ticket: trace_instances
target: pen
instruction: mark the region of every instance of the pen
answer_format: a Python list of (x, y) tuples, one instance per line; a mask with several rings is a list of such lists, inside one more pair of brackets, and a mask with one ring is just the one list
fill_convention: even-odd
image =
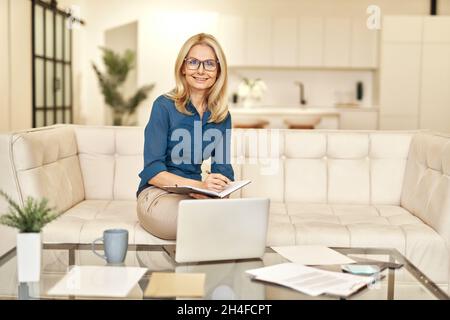
[[(212, 173), (208, 170), (206, 170), (207, 175), (208, 174), (210, 174)], [(228, 180), (226, 183), (229, 184)]]

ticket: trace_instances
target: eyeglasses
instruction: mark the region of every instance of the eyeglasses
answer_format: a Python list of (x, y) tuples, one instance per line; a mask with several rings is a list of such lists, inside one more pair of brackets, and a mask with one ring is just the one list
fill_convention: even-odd
[(199, 60), (194, 58), (186, 58), (185, 60), (187, 69), (192, 70), (198, 70), (201, 64), (203, 65), (204, 70), (209, 71), (214, 71), (216, 70), (219, 63), (220, 62), (212, 59), (210, 59), (202, 61)]

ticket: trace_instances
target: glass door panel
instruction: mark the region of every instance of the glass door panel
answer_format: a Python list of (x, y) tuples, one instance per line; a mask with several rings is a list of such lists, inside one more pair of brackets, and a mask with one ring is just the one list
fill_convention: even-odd
[(46, 96), (45, 107), (48, 108), (53, 108), (55, 102), (54, 89), (54, 64), (48, 61), (46, 63)]
[(63, 18), (60, 14), (56, 15), (56, 22), (55, 26), (56, 32), (56, 40), (55, 38), (56, 44), (56, 59), (59, 60), (63, 60), (63, 27), (65, 26), (63, 22)]
[(61, 124), (64, 123), (64, 118), (63, 120), (64, 114), (64, 110), (62, 109), (57, 109), (56, 114), (56, 122), (57, 124)]
[(36, 120), (35, 118), (36, 123), (35, 127), (40, 127), (45, 126), (44, 111), (42, 110), (37, 110), (35, 114)]
[(71, 104), (71, 74), (70, 65), (65, 65), (65, 69), (64, 76), (65, 77), (64, 84), (64, 91), (65, 89), (64, 96), (65, 101), (64, 105), (66, 106), (70, 106)]
[(44, 54), (44, 39), (42, 36), (44, 32), (44, 9), (41, 7), (36, 7), (35, 10), (35, 27), (34, 31), (35, 45), (35, 54), (38, 55), (43, 56)]
[(46, 28), (46, 46), (45, 51), (46, 57), (51, 58), (55, 57), (54, 56), (54, 44), (53, 23), (53, 12), (49, 10), (46, 10), (45, 18)]
[(60, 108), (64, 106), (63, 95), (63, 85), (64, 81), (63, 76), (63, 64), (61, 63), (57, 63), (56, 66), (56, 74), (55, 81), (56, 103), (56, 108)]
[(71, 34), (70, 30), (67, 26), (67, 24), (65, 24), (64, 33), (65, 31), (64, 38), (64, 56), (65, 54), (64, 60), (66, 61), (70, 61), (71, 59), (71, 54), (70, 56), (71, 50), (70, 51), (71, 45)]
[(44, 105), (44, 78), (45, 80), (44, 73), (44, 65), (45, 63), (43, 59), (37, 58), (35, 60), (35, 77), (36, 81), (34, 82), (35, 84), (35, 102), (37, 107), (43, 107)]
[(65, 112), (65, 123), (72, 123), (71, 112), (69, 109), (66, 109)]
[(54, 117), (54, 111), (52, 110), (47, 110), (46, 113), (46, 126), (55, 124)]

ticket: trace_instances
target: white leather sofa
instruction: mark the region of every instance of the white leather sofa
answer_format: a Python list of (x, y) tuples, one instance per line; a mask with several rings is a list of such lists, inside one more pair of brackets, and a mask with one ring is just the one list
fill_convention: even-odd
[[(397, 249), (435, 281), (443, 284), (448, 283), (449, 268), (450, 216), (450, 136), (426, 131), (374, 131), (284, 130), (280, 131), (258, 130), (235, 130), (233, 140), (233, 159), (236, 179), (251, 179), (252, 183), (232, 197), (268, 197), (272, 201), (267, 245), (315, 244), (345, 247), (392, 247)], [(138, 183), (138, 174), (142, 167), (143, 128), (101, 127), (59, 125), (50, 127), (0, 135), (0, 187), (21, 202), (28, 196), (49, 198), (59, 211), (63, 212), (62, 216), (44, 229), (44, 241), (50, 243), (89, 243), (101, 235), (104, 229), (120, 227), (130, 230), (130, 243), (143, 244), (169, 243), (148, 234), (139, 224), (137, 218), (135, 193)], [(10, 231), (2, 227), (0, 236), (3, 249), (15, 246), (15, 239)], [(5, 203), (0, 201), (0, 212), (5, 212)]]

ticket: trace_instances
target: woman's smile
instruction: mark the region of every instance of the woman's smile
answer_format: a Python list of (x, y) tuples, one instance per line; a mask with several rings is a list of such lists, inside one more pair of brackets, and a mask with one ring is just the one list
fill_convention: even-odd
[(207, 77), (196, 76), (192, 76), (197, 82), (202, 83), (206, 82), (209, 78)]

